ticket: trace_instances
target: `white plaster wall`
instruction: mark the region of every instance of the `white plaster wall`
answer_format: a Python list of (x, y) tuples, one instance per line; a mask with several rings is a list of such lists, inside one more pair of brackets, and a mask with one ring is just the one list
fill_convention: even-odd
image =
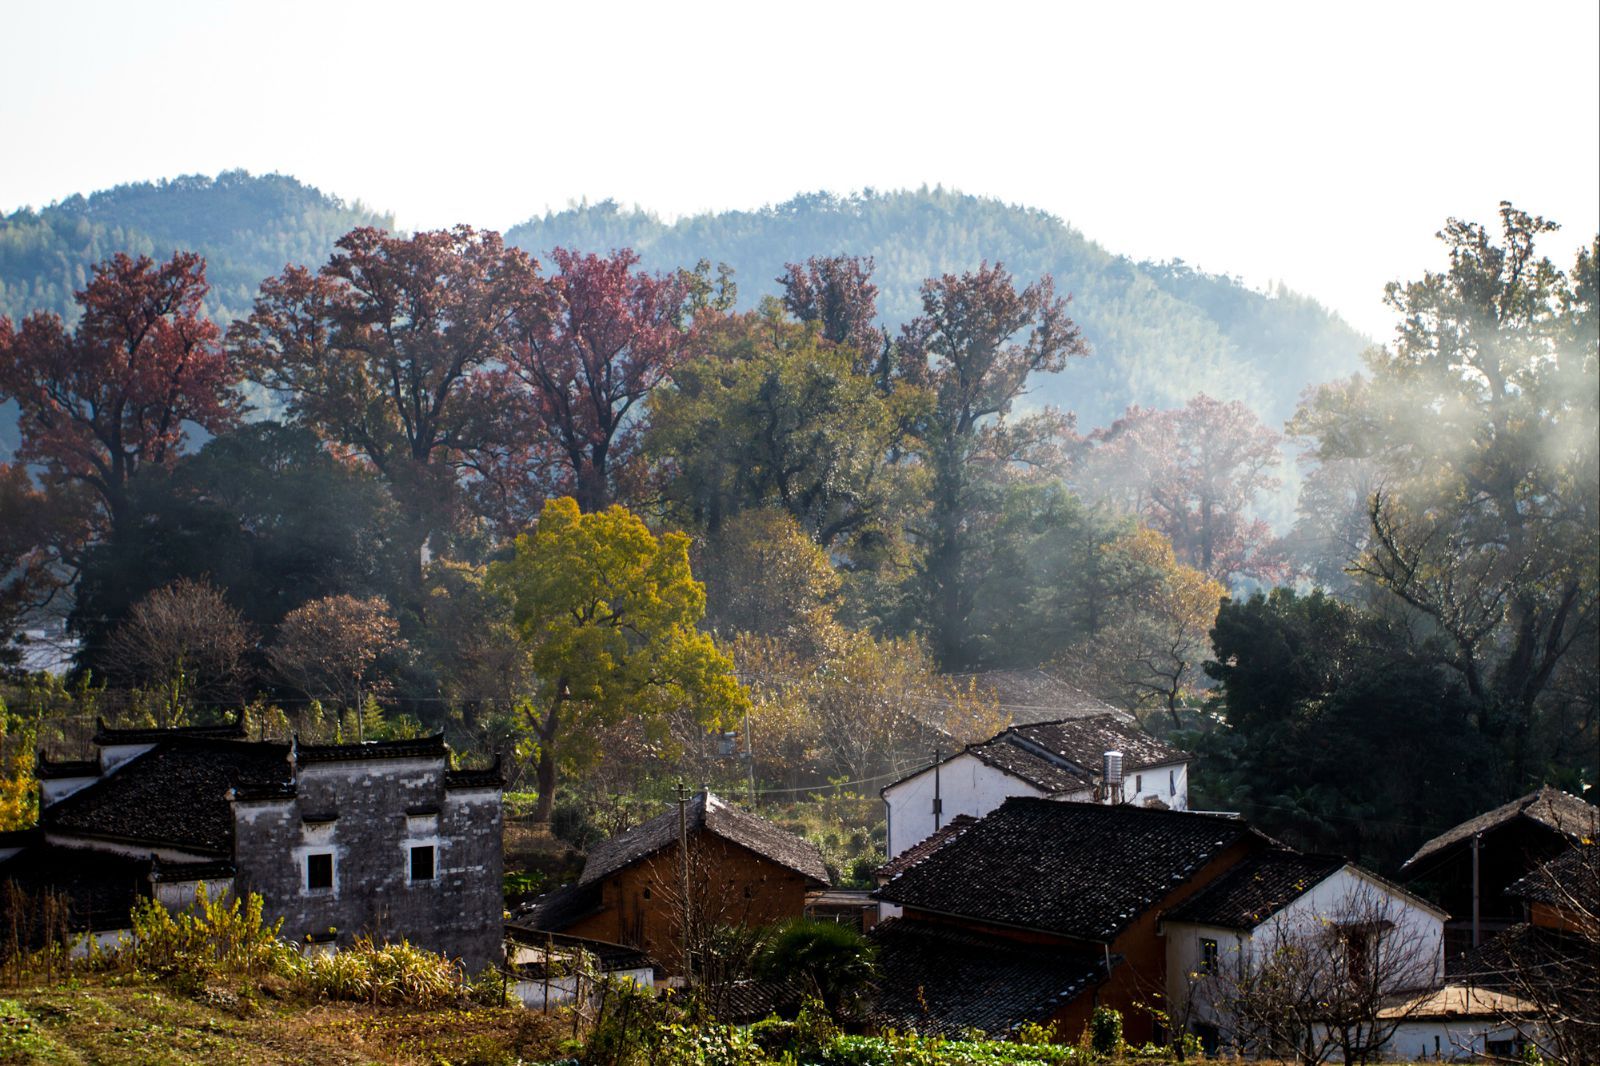
[[(1192, 923), (1166, 922), (1161, 926), (1165, 939), (1167, 966), (1167, 1002), (1174, 1005), (1172, 1013), (1175, 1022), (1196, 1021), (1216, 1025), (1221, 1029), (1227, 1030), (1225, 1013), (1217, 1006), (1223, 991), (1218, 978), (1199, 974), (1202, 959), (1201, 939), (1216, 939), (1218, 946), (1218, 973), (1224, 976), (1238, 972), (1242, 959), (1248, 952), (1248, 939), (1236, 930)], [(1188, 1018), (1184, 1017), (1184, 1005), (1188, 1005)]]
[(195, 903), (199, 885), (205, 883), (208, 897), (214, 902), (234, 893), (234, 883), (231, 876), (212, 880), (158, 882), (153, 885), (154, 898), (169, 910), (178, 911)]
[(155, 743), (143, 743), (141, 744), (118, 744), (99, 747), (99, 758), (102, 774), (108, 774), (130, 760), (155, 748)]
[(81, 777), (53, 778), (41, 779), (39, 783), (41, 791), (41, 805), (48, 807), (73, 794), (101, 780), (99, 776), (83, 776)]
[(1402, 1023), (1382, 1049), (1384, 1057), (1408, 1061), (1421, 1061), (1425, 1059), (1470, 1060), (1485, 1056), (1487, 1040), (1519, 1040), (1516, 1028), (1498, 1024), (1488, 1019), (1476, 1020), (1456, 1019), (1452, 1020), (1416, 1020)]
[[(543, 978), (518, 980), (515, 985), (515, 992), (526, 1008), (537, 1010), (543, 1010), (571, 1002), (575, 999), (579, 976), (551, 977), (548, 985), (549, 995), (548, 1004), (545, 999), (546, 985)], [(654, 970), (648, 967), (637, 969), (612, 971), (605, 974), (606, 978), (630, 981), (642, 989), (654, 989)], [(589, 995), (594, 995), (591, 984)]]
[(1142, 805), (1146, 799), (1158, 799), (1173, 810), (1188, 811), (1188, 767), (1186, 763), (1173, 763), (1147, 767), (1125, 772), (1123, 787), (1123, 799), (1126, 804)]
[[(941, 827), (962, 813), (980, 818), (998, 808), (1007, 798), (1015, 796), (1044, 796), (1042, 791), (1013, 776), (989, 766), (970, 754), (964, 753), (944, 762), (938, 769), (939, 789), (942, 800)], [(925, 839), (935, 831), (932, 803), (934, 797), (935, 771), (931, 768), (891, 786), (883, 793), (888, 823), (887, 855), (891, 859)]]
[(1443, 981), (1443, 916), (1437, 911), (1365, 874), (1354, 866), (1346, 865), (1290, 904), (1257, 930), (1258, 938), (1269, 925), (1288, 930), (1313, 928), (1331, 917), (1337, 917), (1357, 893), (1373, 893), (1384, 902), (1386, 916), (1396, 926), (1386, 935), (1406, 941), (1416, 939), (1419, 943), (1415, 965), (1405, 972), (1396, 974), (1389, 987), (1393, 989), (1427, 987)]

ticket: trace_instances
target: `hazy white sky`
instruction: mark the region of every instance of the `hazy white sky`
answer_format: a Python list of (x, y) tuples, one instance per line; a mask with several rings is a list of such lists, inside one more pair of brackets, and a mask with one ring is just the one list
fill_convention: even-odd
[(1382, 284), (1440, 263), (1432, 236), (1448, 214), (1489, 220), (1503, 197), (1566, 225), (1549, 246), (1562, 262), (1600, 226), (1600, 6), (1592, 0), (1504, 3), (1162, 3), (848, 2), (733, 3), (205, 2), (3, 0), (6, 61), (0, 65), (0, 212), (131, 181), (239, 167), (292, 174), (328, 192), (393, 212), (404, 229), (466, 222), (499, 229), (581, 197), (637, 203), (667, 216), (781, 201), (800, 191), (944, 185), (1050, 210), (1118, 254), (1185, 260), (1260, 284), (1277, 278), (1334, 306), (1361, 328), (1386, 337), (1392, 320), (1380, 304)]

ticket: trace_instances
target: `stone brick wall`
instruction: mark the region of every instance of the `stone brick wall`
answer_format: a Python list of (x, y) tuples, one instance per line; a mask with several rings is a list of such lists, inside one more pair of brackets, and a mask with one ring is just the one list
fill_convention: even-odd
[[(260, 892), (267, 915), (284, 918), (282, 935), (298, 942), (329, 939), (342, 947), (364, 932), (383, 942), (403, 940), (460, 959), (473, 972), (502, 957), (502, 800), (496, 788), (445, 789), (443, 759), (407, 758), (318, 762), (299, 766), (293, 799), (234, 800), (236, 887), (239, 893)], [(332, 855), (332, 887), (309, 888), (308, 867), (311, 855)], [(434, 847), (432, 879), (412, 880), (411, 848)]]

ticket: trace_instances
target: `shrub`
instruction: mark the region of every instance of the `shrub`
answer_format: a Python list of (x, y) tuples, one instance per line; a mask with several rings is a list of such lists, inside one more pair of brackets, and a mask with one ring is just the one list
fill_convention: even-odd
[(460, 999), (465, 987), (454, 964), (444, 957), (406, 943), (377, 945), (368, 937), (360, 937), (347, 949), (313, 958), (306, 968), (306, 984), (310, 991), (330, 999), (361, 1001), (382, 1005), (435, 1006)]
[(1123, 1041), (1122, 1018), (1120, 1012), (1104, 1006), (1095, 1008), (1090, 1020), (1091, 1047), (1095, 1054), (1105, 1056), (1115, 1055), (1120, 1049)]
[(135, 971), (198, 985), (208, 979), (225, 975), (258, 978), (272, 972), (292, 977), (302, 965), (297, 951), (278, 937), (282, 919), (269, 923), (263, 919), (261, 897), (255, 893), (242, 900), (235, 896), (212, 899), (204, 882), (197, 886), (195, 902), (175, 915), (154, 899), (142, 899), (131, 912), (132, 942), (126, 949), (107, 958), (113, 964), (130, 965)]

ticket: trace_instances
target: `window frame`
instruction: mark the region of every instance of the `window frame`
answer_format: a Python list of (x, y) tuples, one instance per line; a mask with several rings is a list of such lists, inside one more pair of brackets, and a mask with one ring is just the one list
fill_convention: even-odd
[[(305, 856), (302, 885), (305, 892), (309, 894), (332, 894), (336, 884), (336, 864), (334, 851), (323, 851), (307, 852)], [(320, 860), (326, 860), (326, 884), (314, 883), (314, 866)]]
[[(407, 854), (408, 860), (407, 870), (408, 876), (408, 884), (427, 884), (436, 882), (439, 876), (438, 861), (438, 848), (434, 843), (409, 845)], [(420, 852), (426, 852), (428, 861), (428, 877), (417, 877), (418, 857)]]

